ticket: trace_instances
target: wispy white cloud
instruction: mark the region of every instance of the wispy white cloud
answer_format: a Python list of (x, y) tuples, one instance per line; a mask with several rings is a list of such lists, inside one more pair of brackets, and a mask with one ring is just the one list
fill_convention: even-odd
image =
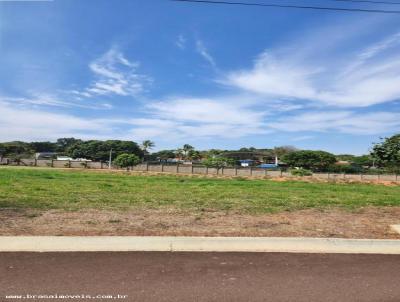
[(29, 105), (40, 106), (45, 106), (66, 107), (72, 107), (73, 105), (71, 103), (59, 100), (49, 95), (42, 94), (38, 95), (34, 95), (31, 97), (18, 97), (0, 96), (0, 101), (11, 104)]
[[(0, 141), (9, 141), (20, 140), (24, 141), (47, 140), (53, 140), (62, 137), (78, 137), (84, 139), (121, 139), (138, 141), (141, 137), (145, 137), (145, 133), (135, 136), (135, 130), (136, 126), (141, 124), (146, 125), (145, 119), (137, 120), (128, 118), (108, 116), (107, 118), (93, 118), (83, 117), (76, 114), (70, 114), (47, 111), (42, 108), (31, 108), (21, 107), (17, 104), (8, 103), (0, 100), (0, 106), (2, 114), (0, 116), (0, 129), (5, 129), (8, 131), (0, 131)], [(155, 121), (152, 121), (153, 126)]]
[(186, 39), (184, 35), (180, 34), (175, 42), (175, 45), (179, 48), (183, 50), (186, 48)]
[(227, 85), (253, 93), (280, 99), (288, 98), (322, 103), (334, 106), (347, 107), (360, 107), (393, 101), (400, 98), (400, 33), (397, 33), (363, 49), (359, 53), (349, 57), (347, 52), (331, 54), (331, 57), (326, 57), (325, 53), (321, 54), (319, 45), (321, 41), (316, 40), (312, 46), (308, 48), (304, 55), (297, 53), (293, 57), (291, 53), (295, 48), (289, 46), (283, 47), (291, 51), (267, 50), (256, 59), (252, 68), (243, 70), (228, 72), (221, 81)]
[(146, 119), (136, 119), (129, 121), (138, 127), (133, 131), (137, 135), (141, 133), (162, 137), (166, 134), (168, 137), (183, 138), (197, 138), (206, 137), (225, 138), (242, 137), (248, 135), (266, 134), (270, 131), (265, 127), (263, 121), (267, 113), (249, 108), (247, 103), (239, 102), (233, 98), (172, 98), (165, 101), (148, 104), (146, 107), (150, 117)]
[(89, 63), (88, 66), (94, 78), (89, 86), (72, 90), (58, 89), (51, 91), (24, 91), (20, 96), (0, 95), (0, 101), (21, 106), (29, 106), (37, 108), (44, 106), (60, 107), (69, 108), (74, 107), (92, 109), (110, 109), (113, 107), (111, 103), (97, 100), (99, 96), (138, 96), (145, 92), (147, 85), (153, 81), (150, 77), (143, 75), (138, 72), (139, 64), (138, 62), (129, 61), (117, 47), (113, 47), (100, 57)]
[(357, 68), (362, 66), (366, 63), (371, 59), (383, 52), (389, 49), (398, 45), (400, 41), (400, 32), (399, 32), (383, 39), (383, 40), (376, 43), (368, 47), (356, 56), (354, 62), (350, 63), (344, 71), (343, 76), (347, 75), (352, 72), (356, 70)]
[(112, 47), (109, 51), (89, 64), (89, 68), (93, 73), (96, 79), (92, 82), (90, 86), (80, 91), (74, 91), (73, 93), (87, 98), (99, 95), (109, 95), (132, 96), (136, 96), (141, 94), (146, 91), (146, 86), (152, 82), (151, 78), (138, 72), (139, 63), (130, 61), (116, 47)]
[(292, 141), (296, 142), (301, 141), (310, 140), (314, 138), (315, 138), (315, 136), (309, 135), (301, 135), (303, 136), (298, 136), (291, 139)]
[(296, 115), (289, 115), (272, 122), (268, 123), (268, 127), (279, 131), (292, 132), (327, 132), (331, 131), (335, 132), (359, 135), (367, 135), (378, 134), (398, 130), (400, 127), (400, 112), (385, 112), (359, 113), (351, 111), (317, 111), (315, 112), (309, 112)]
[(28, 96), (20, 97), (0, 96), (0, 102), (11, 105), (17, 105), (23, 107), (34, 107), (38, 108), (43, 106), (50, 107), (75, 108), (74, 107), (80, 108), (93, 109), (111, 109), (112, 105), (108, 103), (104, 103), (89, 104), (78, 101), (74, 98), (66, 96), (62, 96), (67, 100), (61, 100), (59, 96), (56, 96), (44, 93), (32, 93)]
[(238, 124), (239, 125), (247, 124), (251, 121), (260, 122), (265, 114), (262, 112), (256, 112), (247, 108), (247, 104), (233, 103), (235, 102), (230, 103), (224, 99), (192, 98), (178, 98), (167, 101), (147, 105), (149, 109), (154, 110), (155, 114), (160, 117), (173, 120), (206, 123)]
[(99, 129), (104, 129), (104, 123), (100, 121), (77, 117), (71, 115), (65, 114), (47, 112), (42, 110), (19, 108), (0, 101), (1, 110), (2, 114), (0, 116), (0, 129), (7, 129), (7, 131), (0, 131), (0, 141), (21, 140), (31, 141), (34, 140), (43, 140), (54, 139), (58, 137), (65, 137), (77, 135), (85, 136), (85, 134), (95, 136)]
[(217, 66), (216, 62), (212, 55), (210, 54), (203, 41), (199, 39), (197, 39), (196, 42), (196, 51), (202, 56), (204, 60), (210, 64), (213, 68), (216, 68)]

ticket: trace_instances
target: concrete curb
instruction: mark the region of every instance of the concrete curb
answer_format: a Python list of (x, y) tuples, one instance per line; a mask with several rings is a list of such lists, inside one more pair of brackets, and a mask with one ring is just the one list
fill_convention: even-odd
[(84, 237), (64, 236), (0, 236), (0, 252), (66, 252), (137, 251), (202, 252), (278, 252), (301, 253), (338, 253), (371, 254), (400, 254), (400, 240), (386, 240), (323, 238), (295, 238), (273, 237), (156, 237), (112, 236), (90, 236)]

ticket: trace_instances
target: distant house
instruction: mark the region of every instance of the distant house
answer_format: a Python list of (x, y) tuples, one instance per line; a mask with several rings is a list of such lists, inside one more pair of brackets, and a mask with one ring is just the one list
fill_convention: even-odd
[(278, 165), (274, 164), (261, 164), (257, 167), (267, 169), (275, 169), (279, 167)]
[(240, 166), (244, 167), (248, 167), (254, 165), (255, 161), (256, 160), (247, 159), (245, 160), (239, 160)]
[(261, 152), (251, 151), (225, 151), (227, 152), (223, 152), (221, 156), (224, 157), (233, 159), (237, 161), (246, 160), (253, 160), (262, 162), (264, 158), (266, 155), (265, 154)]
[(74, 159), (68, 156), (57, 156), (57, 160), (72, 160)]
[(53, 152), (37, 152), (39, 153), (35, 153), (35, 159), (42, 160), (44, 160), (55, 159), (57, 155), (57, 153)]

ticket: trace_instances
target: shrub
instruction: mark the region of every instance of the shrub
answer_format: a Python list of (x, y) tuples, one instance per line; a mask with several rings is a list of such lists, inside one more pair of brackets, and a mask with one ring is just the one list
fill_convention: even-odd
[(323, 151), (302, 150), (298, 151), (292, 152), (284, 156), (282, 160), (286, 164), (291, 167), (297, 167), (311, 170), (316, 171), (325, 171), (328, 167), (332, 165), (336, 162), (336, 158), (333, 154)]
[(244, 177), (238, 176), (239, 177), (234, 177), (235, 180), (240, 181), (247, 181), (248, 179)]
[(357, 174), (361, 173), (365, 170), (361, 167), (353, 164), (349, 165), (331, 165), (331, 166), (327, 168), (327, 172), (334, 173), (340, 173)]
[(397, 134), (391, 137), (386, 138), (380, 143), (375, 144), (372, 151), (371, 156), (375, 159), (378, 166), (386, 168), (391, 170), (395, 172), (400, 170), (400, 134)]
[(233, 166), (234, 166), (235, 162), (233, 159), (225, 158), (221, 157), (218, 157), (214, 158), (209, 158), (203, 161), (202, 163), (207, 167), (215, 168), (218, 170), (224, 167)]
[(306, 169), (300, 168), (301, 169), (296, 169), (291, 171), (291, 174), (295, 176), (312, 176), (312, 172), (311, 171)]
[(114, 160), (114, 164), (119, 167), (128, 169), (129, 171), (129, 167), (135, 166), (136, 165), (140, 163), (140, 158), (134, 154), (129, 154), (125, 153), (117, 156), (118, 157)]

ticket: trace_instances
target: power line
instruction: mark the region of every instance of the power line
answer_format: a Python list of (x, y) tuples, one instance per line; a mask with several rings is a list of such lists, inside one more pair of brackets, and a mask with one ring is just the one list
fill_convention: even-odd
[(371, 9), (351, 8), (338, 8), (332, 7), (310, 6), (286, 5), (277, 4), (257, 3), (236, 2), (222, 1), (200, 0), (169, 0), (176, 2), (187, 2), (203, 4), (220, 4), (231, 5), (254, 6), (266, 7), (289, 8), (301, 9), (322, 10), (336, 11), (347, 12), (351, 12), (374, 13), (396, 14), (400, 14), (400, 11), (386, 10)]
[(381, 4), (396, 5), (400, 5), (400, 2), (393, 2), (381, 1), (363, 0), (329, 0), (327, 1), (342, 2), (347, 2), (360, 3), (364, 3)]

